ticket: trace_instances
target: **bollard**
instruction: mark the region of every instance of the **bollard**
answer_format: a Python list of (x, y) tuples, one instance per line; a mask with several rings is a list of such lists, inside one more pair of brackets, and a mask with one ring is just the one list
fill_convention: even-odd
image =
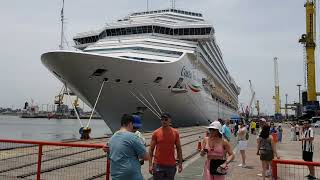
[(90, 138), (89, 134), (91, 133), (91, 128), (87, 127), (86, 127), (84, 128), (83, 129), (83, 139), (86, 140)]

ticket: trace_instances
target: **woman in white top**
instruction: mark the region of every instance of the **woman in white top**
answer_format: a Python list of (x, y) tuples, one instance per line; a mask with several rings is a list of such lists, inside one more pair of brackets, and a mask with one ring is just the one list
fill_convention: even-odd
[(247, 131), (246, 125), (245, 127), (242, 121), (239, 121), (238, 139), (239, 144), (238, 145), (240, 152), (242, 160), (242, 163), (237, 166), (245, 168), (246, 167), (246, 163), (245, 159), (246, 159), (245, 151), (247, 148), (247, 141), (246, 137)]

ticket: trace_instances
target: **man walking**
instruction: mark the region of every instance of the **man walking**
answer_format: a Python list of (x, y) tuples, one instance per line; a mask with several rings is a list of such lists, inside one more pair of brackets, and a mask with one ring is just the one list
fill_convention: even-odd
[(110, 151), (109, 156), (111, 168), (111, 176), (113, 180), (127, 180), (129, 176), (131, 180), (143, 180), (143, 177), (141, 173), (141, 166), (139, 161), (139, 157), (144, 160), (149, 160), (149, 156), (144, 145), (142, 143), (140, 139), (133, 132), (133, 116), (125, 114), (121, 120), (121, 126), (120, 130), (115, 133), (111, 138), (109, 142), (109, 147)]
[(230, 124), (230, 120), (227, 119), (225, 122), (226, 123), (222, 126), (222, 130), (223, 136), (229, 143), (231, 139), (231, 131), (229, 125)]
[[(179, 161), (178, 166), (178, 172), (180, 173), (182, 170), (182, 151), (181, 147), (179, 134), (177, 130), (171, 127), (170, 128), (171, 122), (171, 115), (168, 113), (162, 113), (161, 116), (161, 122), (162, 126), (153, 132), (152, 138), (150, 143), (149, 156), (150, 154), (149, 167), (149, 171), (153, 176), (153, 180), (173, 180), (176, 172), (176, 161), (175, 156), (174, 149), (176, 146), (176, 149)], [(154, 150), (156, 147), (155, 153), (154, 155)]]
[[(310, 121), (309, 120), (305, 120), (303, 124), (304, 128), (304, 131), (300, 140), (302, 141), (303, 159), (305, 161), (312, 162), (313, 160), (313, 153), (314, 147), (313, 142), (314, 138), (314, 134), (313, 130), (310, 125)], [(317, 179), (315, 176), (315, 170), (314, 166), (308, 166), (309, 171), (309, 175), (305, 176), (309, 179)]]

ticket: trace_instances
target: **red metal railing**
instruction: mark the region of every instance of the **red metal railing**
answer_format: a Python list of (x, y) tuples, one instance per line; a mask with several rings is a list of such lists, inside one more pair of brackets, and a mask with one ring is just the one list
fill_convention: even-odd
[(272, 176), (274, 180), (283, 179), (293, 180), (296, 179), (303, 179), (306, 177), (305, 176), (309, 175), (309, 171), (308, 167), (313, 167), (315, 171), (315, 176), (319, 178), (320, 172), (320, 162), (310, 162), (299, 160), (290, 160), (274, 159), (272, 162)]
[(0, 139), (0, 179), (5, 178), (28, 178), (40, 180), (41, 176), (45, 176), (56, 179), (92, 179), (105, 176), (105, 180), (109, 180), (110, 172), (110, 163), (107, 158), (106, 153), (101, 150), (105, 146), (101, 144), (61, 143), (57, 142), (30, 141), (20, 140), (14, 140)]

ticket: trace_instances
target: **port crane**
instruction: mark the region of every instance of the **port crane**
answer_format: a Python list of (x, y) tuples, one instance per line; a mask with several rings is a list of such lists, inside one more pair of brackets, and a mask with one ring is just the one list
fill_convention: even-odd
[(275, 92), (275, 96), (274, 94), (273, 98), (275, 101), (275, 118), (278, 119), (281, 117), (281, 112), (280, 97), (279, 82), (278, 65), (278, 58), (276, 57), (274, 57), (274, 76)]
[(317, 100), (316, 84), (315, 77), (315, 53), (316, 41), (315, 43), (316, 35), (316, 0), (306, 0), (306, 2), (304, 5), (306, 12), (306, 33), (302, 35), (300, 39), (299, 38), (299, 43), (303, 44), (304, 47), (306, 52), (306, 64), (307, 92), (307, 98), (306, 107), (307, 111), (315, 112), (318, 108), (319, 107), (319, 103)]
[[(251, 98), (249, 104), (249, 106), (248, 106), (250, 110), (250, 116), (252, 116), (253, 115), (254, 107), (255, 107), (256, 108), (257, 112), (257, 116), (261, 115), (260, 114), (260, 107), (259, 100), (256, 100), (255, 96), (256, 94), (253, 88), (251, 80), (249, 80), (249, 84), (251, 93)], [(254, 106), (253, 108), (252, 106), (254, 102), (255, 103)]]

